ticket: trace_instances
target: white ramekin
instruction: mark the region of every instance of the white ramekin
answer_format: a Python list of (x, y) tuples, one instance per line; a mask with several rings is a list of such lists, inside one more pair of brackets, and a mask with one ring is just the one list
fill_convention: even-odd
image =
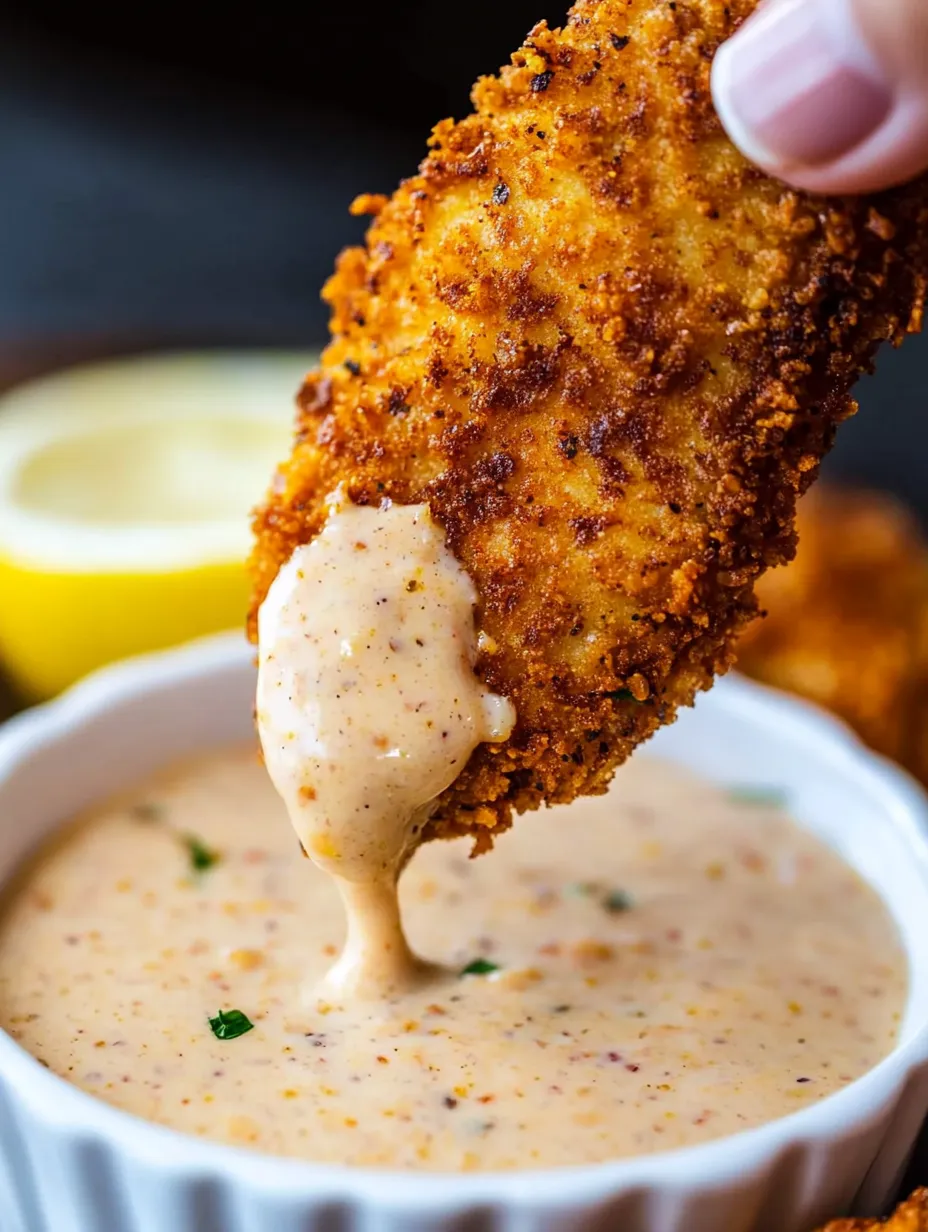
[[(649, 747), (721, 783), (766, 782), (786, 789), (795, 815), (834, 846), (876, 886), (894, 913), (911, 961), (911, 992), (898, 1046), (877, 1068), (835, 1096), (766, 1126), (703, 1146), (602, 1165), (540, 1172), (442, 1176), (393, 1173), (299, 1163), (212, 1144), (133, 1118), (94, 1099), (56, 1077), (0, 1032), (0, 1231), (5, 1232), (535, 1232), (804, 1232), (839, 1212), (875, 1213), (889, 1198), (903, 1171), (928, 1103), (928, 807), (920, 792), (904, 775), (868, 752), (841, 726), (812, 708), (732, 678), (707, 695)], [(0, 733), (0, 878), (8, 877), (26, 851), (63, 818), (179, 756), (249, 736), (254, 684), (251, 651), (236, 638), (225, 637), (107, 669), (55, 702), (15, 720)]]

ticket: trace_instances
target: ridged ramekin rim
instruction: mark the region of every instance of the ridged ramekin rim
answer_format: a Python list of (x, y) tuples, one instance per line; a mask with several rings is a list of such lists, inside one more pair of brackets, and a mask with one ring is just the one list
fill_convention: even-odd
[[(746, 1131), (695, 1146), (597, 1164), (536, 1171), (425, 1174), (308, 1162), (258, 1153), (190, 1136), (114, 1108), (47, 1070), (9, 1036), (0, 1030), (0, 1077), (8, 1082), (22, 1107), (48, 1131), (70, 1135), (76, 1145), (102, 1145), (170, 1179), (186, 1182), (215, 1178), (278, 1198), (334, 1202), (351, 1200), (383, 1208), (401, 1207), (408, 1212), (531, 1203), (553, 1210), (591, 1204), (613, 1194), (660, 1185), (664, 1190), (707, 1192), (772, 1168), (789, 1151), (809, 1149), (878, 1121), (902, 1096), (911, 1078), (928, 1063), (928, 1021), (868, 1073), (827, 1098), (787, 1116)], [(25, 756), (37, 754), (110, 707), (158, 689), (246, 668), (252, 653), (238, 634), (224, 634), (106, 667), (56, 699), (19, 716), (0, 729), (0, 785)], [(788, 739), (832, 768), (856, 777), (861, 788), (876, 793), (911, 848), (928, 885), (928, 798), (902, 770), (864, 747), (848, 727), (813, 706), (735, 676), (701, 700), (702, 707), (723, 705), (759, 727), (793, 728)]]

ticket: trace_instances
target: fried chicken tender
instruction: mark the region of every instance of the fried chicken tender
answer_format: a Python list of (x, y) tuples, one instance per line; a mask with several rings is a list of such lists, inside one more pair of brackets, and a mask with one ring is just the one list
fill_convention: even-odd
[(800, 504), (798, 514), (799, 548), (794, 563), (765, 575), (756, 589), (767, 618), (751, 623), (738, 647), (738, 668), (763, 682), (805, 697), (837, 713), (873, 748), (898, 762), (928, 783), (928, 546), (915, 519), (893, 499), (882, 494), (825, 487), (815, 488)]
[(903, 1202), (887, 1220), (847, 1219), (838, 1220), (830, 1223), (819, 1232), (928, 1232), (928, 1189), (918, 1189), (907, 1201)]
[(849, 391), (880, 343), (920, 326), (928, 255), (927, 181), (863, 201), (806, 198), (750, 167), (724, 135), (709, 98), (712, 54), (755, 6), (748, 0), (578, 0), (562, 30), (538, 24), (500, 75), (477, 82), (472, 116), (438, 124), (420, 172), (390, 197), (364, 196), (353, 208), (375, 215), (364, 246), (344, 252), (323, 294), (332, 308), (332, 342), (300, 394), (296, 444), (256, 522), (255, 609), (282, 563), (323, 526), (326, 494), (343, 483), (354, 502), (427, 502), (479, 591), (478, 626), (489, 635), (475, 668), (490, 688), (513, 699), (519, 722), (508, 743), (480, 746), (435, 810), (431, 835), (473, 834), (482, 849), (516, 812), (605, 790), (618, 764), (732, 662), (734, 642), (755, 610), (754, 582), (794, 551), (794, 500), (810, 483), (839, 423), (854, 410)]

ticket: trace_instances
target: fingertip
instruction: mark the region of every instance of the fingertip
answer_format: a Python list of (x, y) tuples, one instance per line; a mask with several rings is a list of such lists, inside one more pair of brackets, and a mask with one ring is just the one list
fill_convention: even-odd
[(781, 161), (757, 136), (753, 129), (742, 117), (732, 97), (733, 72), (738, 53), (737, 36), (721, 46), (714, 58), (711, 73), (711, 90), (714, 107), (721, 123), (731, 141), (749, 161), (771, 174), (776, 174)]
[(928, 89), (923, 81), (893, 81), (873, 52), (847, 0), (768, 0), (718, 52), (712, 68), (712, 94), (718, 116), (730, 139), (754, 165), (791, 185), (813, 192), (842, 194), (877, 191), (914, 178), (928, 167)]
[(799, 190), (824, 195), (854, 195), (881, 192), (912, 181), (928, 171), (928, 106), (919, 98), (901, 99), (884, 124), (869, 138), (845, 155), (823, 166), (806, 166), (784, 162), (749, 140), (743, 145), (736, 122), (730, 129), (720, 111), (720, 119), (733, 142), (749, 160), (768, 174)]

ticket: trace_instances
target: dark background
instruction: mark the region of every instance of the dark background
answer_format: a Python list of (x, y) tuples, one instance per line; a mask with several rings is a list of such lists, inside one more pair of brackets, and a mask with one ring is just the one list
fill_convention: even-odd
[[(54, 5), (46, 0), (21, 0), (0, 10), (0, 377), (16, 375), (76, 356), (155, 344), (312, 344), (324, 338), (326, 314), (317, 294), (339, 248), (359, 236), (362, 223), (347, 216), (347, 204), (359, 190), (388, 190), (420, 161), (430, 125), (444, 115), (465, 113), (470, 82), (504, 61), (536, 18), (562, 19), (564, 6), (551, 0), (393, 0), (379, 8), (349, 0), (285, 5), (278, 0), (208, 12), (194, 0), (186, 10), (151, 6)], [(885, 357), (878, 377), (862, 385), (863, 414), (844, 429), (830, 472), (899, 491), (928, 519), (928, 439), (922, 425), (928, 393), (928, 339)]]

